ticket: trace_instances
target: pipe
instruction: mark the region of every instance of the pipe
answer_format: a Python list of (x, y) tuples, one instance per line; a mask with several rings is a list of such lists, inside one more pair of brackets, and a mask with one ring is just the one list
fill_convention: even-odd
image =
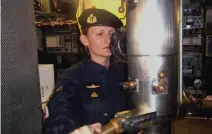
[(139, 115), (135, 115), (135, 110), (132, 110), (130, 111), (125, 112), (121, 112), (115, 115), (117, 116), (111, 120), (110, 121), (110, 122), (102, 127), (102, 131), (101, 134), (118, 134), (124, 132), (131, 133), (141, 131), (141, 130), (160, 123), (158, 119), (157, 121), (157, 114), (156, 112), (152, 112), (147, 114)]
[(105, 125), (102, 127), (102, 131), (101, 134), (116, 134), (117, 132), (115, 126), (113, 126), (113, 124), (109, 122), (109, 123)]
[(122, 120), (120, 119), (124, 119), (120, 117), (116, 117), (112, 119), (111, 118), (110, 122), (102, 127), (102, 130), (101, 134), (117, 134), (121, 133), (121, 125), (118, 123)]

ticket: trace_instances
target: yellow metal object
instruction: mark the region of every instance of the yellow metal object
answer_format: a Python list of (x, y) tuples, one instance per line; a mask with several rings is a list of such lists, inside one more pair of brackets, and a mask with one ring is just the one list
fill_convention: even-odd
[(132, 116), (133, 112), (132, 110), (125, 110), (127, 111), (122, 111), (115, 114), (115, 117), (121, 117), (128, 118)]
[(159, 73), (159, 78), (164, 78), (165, 74), (162, 72)]
[(193, 97), (190, 93), (185, 90), (187, 89), (183, 89), (183, 103), (196, 103), (201, 100), (197, 100), (199, 99)]
[(129, 80), (129, 81), (121, 83), (120, 85), (124, 86), (122, 87), (126, 89), (131, 89), (132, 90), (136, 88), (136, 81), (132, 80)]
[(119, 134), (121, 132), (120, 127), (121, 126), (117, 123), (122, 119), (120, 118), (112, 118), (114, 119), (110, 120), (110, 123), (113, 124), (114, 128), (116, 129), (116, 133)]
[(168, 89), (167, 84), (168, 84), (167, 81), (168, 83), (168, 78), (166, 76), (164, 72), (160, 72), (159, 74), (158, 72), (158, 81), (157, 79), (158, 84), (157, 82), (155, 86), (154, 84), (155, 90), (153, 91), (157, 94), (166, 94)]

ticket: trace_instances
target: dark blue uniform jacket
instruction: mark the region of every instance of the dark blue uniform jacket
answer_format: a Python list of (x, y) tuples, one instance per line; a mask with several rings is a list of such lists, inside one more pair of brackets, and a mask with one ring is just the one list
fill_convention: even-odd
[(126, 110), (126, 102), (125, 93), (120, 88), (119, 84), (127, 80), (126, 73), (126, 65), (122, 63), (113, 64), (107, 68), (101, 65), (96, 63), (89, 59), (86, 59), (69, 68), (60, 75), (57, 80), (56, 89), (59, 89), (53, 96), (51, 100), (48, 102), (49, 116), (45, 121), (44, 128), (44, 134), (67, 134), (80, 127), (84, 125), (99, 122), (103, 125), (113, 118), (115, 113)]

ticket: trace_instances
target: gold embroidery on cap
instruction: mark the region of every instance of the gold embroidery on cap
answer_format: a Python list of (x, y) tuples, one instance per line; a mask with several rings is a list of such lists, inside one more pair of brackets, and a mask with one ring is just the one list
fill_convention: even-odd
[(92, 24), (97, 22), (97, 20), (96, 16), (95, 16), (92, 14), (91, 13), (87, 19), (87, 23)]

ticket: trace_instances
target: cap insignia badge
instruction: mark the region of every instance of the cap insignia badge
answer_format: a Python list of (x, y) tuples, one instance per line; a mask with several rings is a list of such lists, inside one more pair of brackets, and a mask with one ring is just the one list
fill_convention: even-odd
[(92, 24), (97, 22), (97, 20), (96, 16), (95, 16), (92, 14), (91, 13), (87, 19), (87, 23)]

